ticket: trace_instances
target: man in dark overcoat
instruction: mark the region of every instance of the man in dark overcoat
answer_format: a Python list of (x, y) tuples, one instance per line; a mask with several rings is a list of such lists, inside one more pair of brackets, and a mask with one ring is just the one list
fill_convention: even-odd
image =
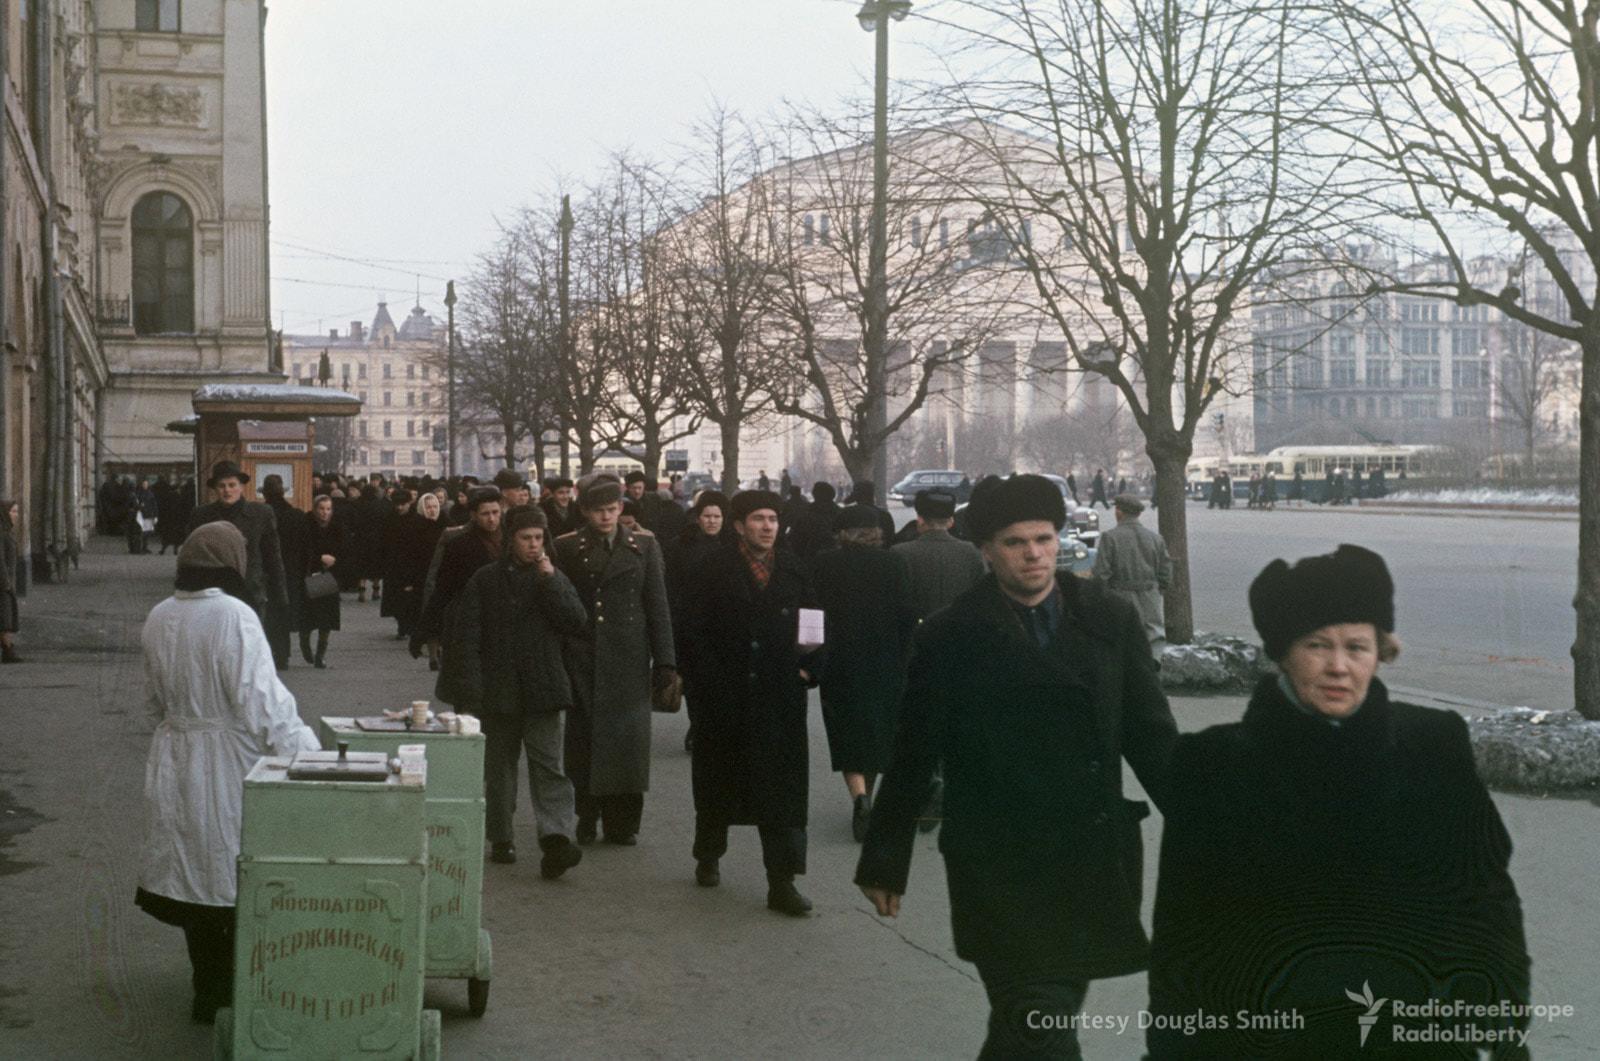
[(985, 570), (983, 559), (976, 547), (953, 536), (950, 532), (955, 513), (956, 498), (945, 490), (921, 490), (914, 499), (918, 535), (913, 540), (894, 545), (893, 550), (907, 562), (910, 570), (913, 594), (917, 602), (919, 619), (926, 619), (949, 604), (983, 577)]
[[(1054, 572), (1059, 533), (1066, 519), (1062, 494), (1041, 476), (1019, 474), (974, 497), (968, 525), (992, 572), (919, 630), (892, 761), (881, 787), (855, 879), (881, 915), (895, 916), (906, 888), (917, 816), (936, 764), (945, 763), (944, 820), (939, 846), (946, 860), (955, 951), (976, 964), (992, 1005), (983, 1057), (1079, 1057), (1070, 1017), (1080, 1010), (1090, 979), (1125, 975), (1147, 967), (1149, 942), (1139, 919), (1143, 851), (1139, 824), (1149, 807), (1123, 798), (1121, 759), (1126, 756), (1144, 788), (1159, 802), (1177, 732), (1136, 611), (1097, 583)], [(1030, 1012), (1056, 1017), (1041, 1028)]]
[(289, 666), (292, 631), (299, 629), (305, 598), (305, 583), (299, 573), (306, 554), (308, 529), (306, 514), (287, 501), (281, 475), (271, 474), (263, 479), (262, 494), (273, 511), (278, 531), (280, 553), (286, 573), (286, 603), (283, 607), (269, 604), (263, 625), (277, 669), (282, 670)]
[[(414, 647), (419, 640), (437, 641), (444, 645), (447, 658), (459, 598), (468, 581), (479, 568), (499, 560), (503, 554), (502, 509), (500, 492), (494, 487), (476, 487), (468, 496), (469, 521), (457, 534), (448, 538), (442, 536), (438, 549), (436, 581), (426, 600), (418, 628), (412, 635)], [(442, 669), (436, 687), (436, 695), (447, 702), (454, 702), (454, 693), (450, 684), (451, 670)]]
[(484, 770), (487, 836), (495, 863), (513, 863), (516, 858), (512, 829), (520, 757), (526, 753), (530, 794), (541, 851), (541, 876), (553, 880), (581, 860), (581, 850), (573, 842), (575, 830), (574, 791), (562, 767), (562, 714), (573, 702), (562, 658), (562, 636), (581, 634), (588, 615), (569, 580), (555, 568), (544, 550), (547, 521), (542, 510), (527, 504), (510, 509), (503, 526), (509, 548), (505, 558), (475, 571), (461, 595), (452, 637), (443, 656), (457, 708), (480, 715), (486, 739)]
[(573, 500), (575, 485), (572, 479), (562, 476), (556, 476), (543, 479), (540, 506), (544, 511), (549, 522), (548, 534), (551, 540), (581, 528), (583, 520)]
[(633, 533), (620, 525), (623, 485), (612, 475), (592, 474), (579, 481), (577, 503), (586, 523), (583, 529), (555, 539), (553, 560), (576, 588), (590, 616), (584, 633), (566, 639), (565, 659), (574, 694), (565, 740), (567, 770), (575, 786), (579, 842), (592, 842), (601, 824), (608, 844), (635, 844), (649, 780), (652, 689), (675, 680), (676, 659), (662, 554), (658, 541), (651, 535)]
[(206, 485), (216, 493), (216, 500), (195, 508), (189, 516), (185, 534), (208, 522), (225, 521), (233, 523), (245, 536), (247, 551), (246, 581), (251, 591), (253, 604), (259, 616), (264, 618), (268, 603), (287, 609), (288, 603), (284, 565), (278, 536), (277, 521), (272, 509), (265, 503), (246, 500), (246, 489), (250, 478), (235, 461), (225, 460), (214, 464)]
[(689, 577), (687, 682), (694, 690), (692, 783), (696, 815), (694, 846), (697, 882), (708, 887), (720, 883), (719, 859), (726, 851), (729, 825), (757, 825), (769, 887), (768, 908), (803, 917), (812, 904), (795, 889), (794, 877), (805, 872), (809, 776), (806, 691), (819, 673), (820, 651), (803, 656), (797, 642), (800, 609), (818, 607), (805, 565), (792, 553), (776, 545), (780, 500), (771, 492), (747, 491), (736, 494), (728, 506), (736, 537), (702, 559)]

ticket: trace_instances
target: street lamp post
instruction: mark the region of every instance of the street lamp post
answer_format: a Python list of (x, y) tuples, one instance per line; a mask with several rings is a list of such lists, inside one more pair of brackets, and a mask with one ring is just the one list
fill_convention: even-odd
[(886, 274), (887, 214), (888, 22), (904, 20), (911, 6), (910, 0), (865, 0), (856, 16), (863, 30), (875, 34), (874, 150), (873, 195), (869, 240), (869, 285), (865, 334), (867, 407), (866, 430), (874, 445), (873, 471), (875, 502), (882, 500), (887, 487), (887, 405), (886, 380), (887, 283)]
[(454, 361), (455, 357), (456, 335), (454, 324), (454, 316), (457, 299), (453, 280), (448, 282), (445, 298), (448, 313), (447, 338), (447, 480), (454, 480), (456, 475), (456, 418)]
[(561, 403), (560, 421), (560, 468), (562, 478), (570, 477), (570, 430), (566, 406), (568, 391), (568, 377), (570, 362), (569, 300), (570, 238), (574, 225), (569, 196), (563, 195), (560, 217), (558, 221), (559, 241), (558, 302), (559, 308), (559, 342), (560, 346), (558, 362), (561, 386), (557, 401)]

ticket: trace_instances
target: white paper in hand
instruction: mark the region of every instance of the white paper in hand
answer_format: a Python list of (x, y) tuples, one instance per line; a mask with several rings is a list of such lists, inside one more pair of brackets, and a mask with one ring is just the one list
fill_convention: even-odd
[(809, 650), (821, 647), (824, 643), (824, 612), (817, 609), (800, 608), (799, 612), (798, 635), (798, 647), (802, 650)]

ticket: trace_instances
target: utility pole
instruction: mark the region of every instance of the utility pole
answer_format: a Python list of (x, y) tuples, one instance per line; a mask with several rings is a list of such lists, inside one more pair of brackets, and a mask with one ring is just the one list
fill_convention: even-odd
[(456, 338), (454, 319), (457, 300), (453, 280), (447, 282), (445, 301), (448, 316), (447, 329), (447, 480), (452, 481), (456, 478), (456, 418), (454, 362), (455, 358)]
[(875, 35), (874, 144), (873, 196), (869, 238), (869, 276), (864, 339), (866, 366), (867, 408), (866, 435), (873, 448), (874, 504), (881, 504), (887, 489), (887, 405), (886, 382), (887, 283), (886, 272), (888, 162), (887, 158), (888, 58), (888, 22), (904, 20), (911, 6), (910, 0), (866, 0), (856, 15), (861, 27)]

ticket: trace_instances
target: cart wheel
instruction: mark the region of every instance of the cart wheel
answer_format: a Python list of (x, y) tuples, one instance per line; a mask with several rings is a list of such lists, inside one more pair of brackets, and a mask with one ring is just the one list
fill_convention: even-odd
[(490, 981), (470, 977), (467, 982), (468, 988), (469, 1012), (473, 1017), (482, 1017), (486, 1011), (490, 985)]

